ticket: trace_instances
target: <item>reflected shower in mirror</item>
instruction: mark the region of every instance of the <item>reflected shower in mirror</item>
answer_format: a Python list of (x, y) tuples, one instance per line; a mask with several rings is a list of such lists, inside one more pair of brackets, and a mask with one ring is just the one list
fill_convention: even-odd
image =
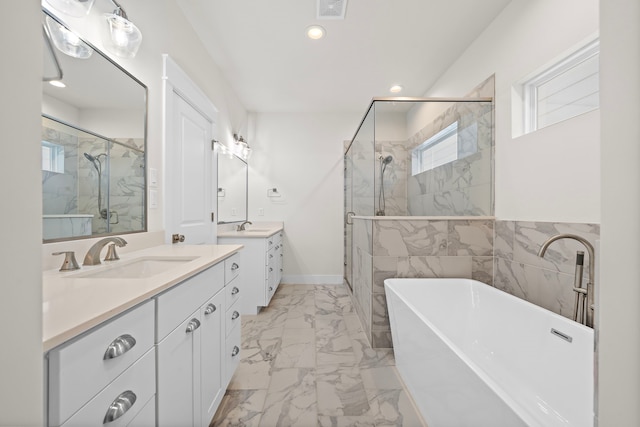
[(44, 10), (43, 19), (44, 64), (42, 120), (43, 237), (45, 242), (146, 231), (145, 176), (147, 90), (144, 85), (86, 41), (77, 36), (56, 17)]
[(224, 150), (217, 150), (218, 182), (217, 198), (218, 204), (218, 223), (226, 223), (243, 221), (247, 220), (247, 200), (248, 168), (247, 163), (236, 155)]

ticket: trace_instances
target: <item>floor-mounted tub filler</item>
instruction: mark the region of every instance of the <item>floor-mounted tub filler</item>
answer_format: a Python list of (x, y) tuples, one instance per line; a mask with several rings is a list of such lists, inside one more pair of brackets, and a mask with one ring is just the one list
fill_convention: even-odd
[(544, 427), (567, 426), (582, 427), (593, 426), (594, 372), (594, 337), (592, 329), (477, 281), (466, 279), (386, 279), (385, 286), (397, 369), (429, 427)]

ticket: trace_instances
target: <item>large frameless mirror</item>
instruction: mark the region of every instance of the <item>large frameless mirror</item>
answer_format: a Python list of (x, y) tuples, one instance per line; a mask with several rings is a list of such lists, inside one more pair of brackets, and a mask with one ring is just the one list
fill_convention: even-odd
[(145, 170), (147, 91), (146, 86), (66, 27), (55, 17), (43, 11), (44, 70), (42, 112), (42, 139), (43, 240), (49, 242), (146, 231), (146, 175)]
[(226, 152), (221, 152), (217, 154), (218, 184), (217, 194), (218, 208), (218, 223), (226, 223), (243, 221), (247, 220), (247, 205), (248, 165), (244, 160), (234, 154)]

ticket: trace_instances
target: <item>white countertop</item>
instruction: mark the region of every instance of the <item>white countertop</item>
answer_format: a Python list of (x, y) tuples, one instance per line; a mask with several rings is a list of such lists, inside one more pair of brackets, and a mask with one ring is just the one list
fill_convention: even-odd
[(269, 237), (283, 230), (283, 225), (264, 225), (258, 224), (256, 225), (247, 225), (245, 231), (228, 230), (222, 231), (218, 231), (218, 238), (230, 237), (235, 238), (264, 238)]
[[(61, 272), (56, 269), (43, 272), (43, 351), (45, 352), (152, 297), (195, 274), (219, 262), (240, 250), (243, 245), (163, 245), (120, 255), (120, 261), (105, 262), (97, 266), (84, 266), (79, 270), (68, 272)], [(145, 278), (136, 279), (92, 278), (82, 277), (90, 273), (115, 267), (121, 263), (141, 257), (197, 257), (190, 261), (178, 264), (167, 271)]]

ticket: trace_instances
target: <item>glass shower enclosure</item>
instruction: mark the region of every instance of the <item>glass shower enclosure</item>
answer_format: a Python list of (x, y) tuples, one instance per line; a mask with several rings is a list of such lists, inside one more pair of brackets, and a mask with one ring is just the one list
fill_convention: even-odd
[(431, 98), (373, 98), (353, 138), (346, 147), (344, 161), (345, 279), (351, 290), (360, 279), (362, 287), (368, 286), (373, 275), (373, 259), (358, 253), (360, 249), (366, 247), (369, 254), (373, 254), (373, 223), (381, 218), (402, 220), (415, 218), (489, 216), (494, 213), (493, 180), (493, 98), (474, 98), (453, 99)]

